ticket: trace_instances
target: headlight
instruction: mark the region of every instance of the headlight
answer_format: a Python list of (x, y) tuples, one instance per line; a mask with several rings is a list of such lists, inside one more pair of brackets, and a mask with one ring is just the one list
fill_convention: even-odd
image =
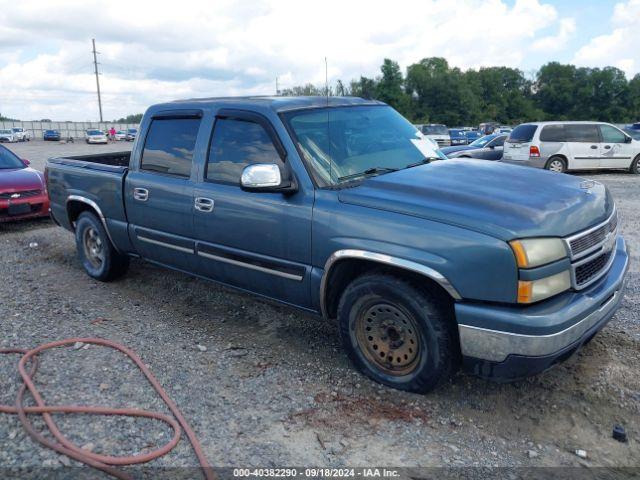
[(515, 255), (518, 267), (523, 268), (531, 268), (547, 264), (563, 258), (567, 256), (567, 251), (564, 242), (558, 238), (531, 238), (511, 241), (510, 245)]
[(569, 270), (544, 278), (531, 281), (524, 281), (520, 280), (518, 283), (518, 303), (533, 303), (555, 295), (571, 288), (571, 280)]

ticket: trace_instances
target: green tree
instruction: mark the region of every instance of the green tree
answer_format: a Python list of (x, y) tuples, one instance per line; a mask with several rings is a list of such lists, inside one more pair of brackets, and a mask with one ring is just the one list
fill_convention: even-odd
[(409, 105), (409, 97), (404, 90), (404, 79), (398, 63), (389, 59), (384, 59), (381, 69), (382, 75), (377, 81), (376, 86), (376, 93), (375, 98), (388, 104), (401, 112), (407, 112)]

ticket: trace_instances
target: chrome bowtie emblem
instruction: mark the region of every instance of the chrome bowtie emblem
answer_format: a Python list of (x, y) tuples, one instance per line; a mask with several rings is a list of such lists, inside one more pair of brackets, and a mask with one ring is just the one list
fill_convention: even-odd
[(13, 193), (10, 197), (10, 198), (15, 199), (20, 198), (20, 194), (18, 193)]
[(589, 194), (591, 193), (591, 189), (595, 186), (596, 182), (592, 180), (585, 180), (587, 181), (582, 181), (579, 186), (580, 186), (580, 189), (585, 190), (585, 193)]

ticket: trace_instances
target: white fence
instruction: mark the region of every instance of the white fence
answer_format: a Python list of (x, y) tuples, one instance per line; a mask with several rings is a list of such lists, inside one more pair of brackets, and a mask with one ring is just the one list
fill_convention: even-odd
[(88, 129), (96, 129), (104, 131), (108, 130), (113, 126), (116, 131), (123, 130), (130, 128), (138, 128), (139, 124), (128, 124), (105, 122), (64, 122), (10, 121), (0, 121), (0, 129), (8, 129), (16, 127), (25, 129), (30, 132), (32, 139), (42, 139), (44, 130), (56, 130), (60, 132), (62, 138), (67, 138), (71, 137), (79, 139), (85, 137), (85, 131)]

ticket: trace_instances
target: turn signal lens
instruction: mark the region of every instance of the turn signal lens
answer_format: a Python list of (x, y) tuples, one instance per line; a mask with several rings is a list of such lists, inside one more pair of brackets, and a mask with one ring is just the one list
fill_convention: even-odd
[(564, 271), (557, 274), (537, 280), (529, 281), (518, 281), (518, 303), (528, 304), (536, 302), (550, 297), (567, 290), (571, 287), (571, 280), (569, 271)]

